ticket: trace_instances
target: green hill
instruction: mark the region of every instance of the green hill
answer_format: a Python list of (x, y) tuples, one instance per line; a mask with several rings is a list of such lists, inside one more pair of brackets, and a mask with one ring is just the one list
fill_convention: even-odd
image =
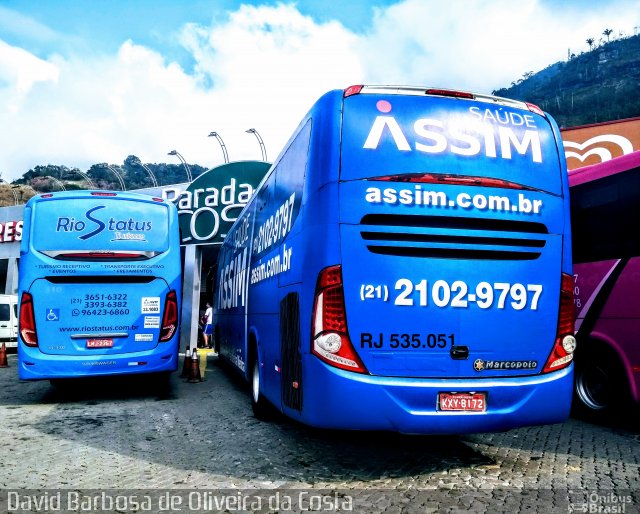
[(578, 56), (572, 55), (567, 62), (558, 62), (535, 74), (526, 73), (525, 77), (510, 87), (496, 90), (493, 94), (503, 97), (527, 101), (538, 105), (553, 116), (561, 127), (568, 127), (640, 116), (640, 35), (608, 42)]

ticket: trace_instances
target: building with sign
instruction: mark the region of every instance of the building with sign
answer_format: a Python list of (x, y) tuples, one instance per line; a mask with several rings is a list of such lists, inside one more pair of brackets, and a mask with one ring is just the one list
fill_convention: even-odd
[(640, 117), (562, 129), (561, 131), (569, 171), (570, 170), (607, 161), (617, 157), (630, 154), (635, 151), (640, 151)]

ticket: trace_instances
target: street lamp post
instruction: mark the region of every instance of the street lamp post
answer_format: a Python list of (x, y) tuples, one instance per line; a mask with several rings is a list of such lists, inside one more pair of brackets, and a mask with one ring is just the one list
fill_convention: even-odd
[(193, 181), (191, 171), (186, 161), (180, 153), (175, 150), (172, 150), (167, 154), (173, 156), (177, 156), (182, 163), (186, 171), (189, 183)]
[(61, 190), (66, 191), (66, 189), (64, 185), (61, 181), (56, 178), (52, 176), (48, 176), (44, 177), (47, 178), (53, 181)]
[(95, 185), (91, 179), (87, 174), (76, 169), (75, 169), (71, 171), (73, 171), (83, 177), (85, 180), (89, 185), (91, 189), (96, 189)]
[(124, 182), (123, 178), (119, 172), (113, 167), (107, 163), (102, 163), (98, 166), (105, 168), (107, 168), (115, 175), (119, 182), (122, 191), (126, 191), (125, 183)]
[(140, 159), (136, 157), (137, 158), (130, 160), (133, 165), (141, 166), (148, 174), (151, 179), (153, 186), (157, 188), (158, 184), (157, 180), (155, 176), (149, 167), (142, 163)]
[(224, 162), (227, 163), (229, 162), (229, 159), (226, 147), (220, 135), (216, 132), (211, 132), (208, 137), (215, 137), (219, 143), (223, 152)]
[(14, 198), (14, 204), (16, 207), (19, 203), (18, 196), (16, 191), (15, 188), (20, 186), (11, 186), (11, 188), (10, 188)]
[(249, 128), (251, 129), (246, 130), (246, 133), (250, 133), (254, 134), (257, 139), (260, 146), (261, 151), (262, 155), (262, 160), (267, 163), (267, 157), (266, 148), (262, 139), (257, 130), (253, 128)]

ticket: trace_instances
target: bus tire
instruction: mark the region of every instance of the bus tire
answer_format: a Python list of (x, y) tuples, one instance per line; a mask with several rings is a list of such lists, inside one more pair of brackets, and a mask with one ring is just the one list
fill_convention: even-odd
[(251, 390), (251, 405), (254, 416), (258, 419), (264, 421), (268, 421), (271, 417), (271, 407), (266, 398), (260, 393), (260, 385), (261, 381), (259, 360), (256, 353), (253, 358), (251, 364), (250, 386)]
[(219, 355), (220, 351), (220, 330), (218, 325), (216, 325), (213, 332), (213, 342), (212, 346), (213, 348), (215, 353)]
[(629, 392), (625, 378), (624, 369), (618, 357), (613, 351), (602, 344), (590, 341), (584, 351), (576, 355), (575, 372), (574, 402), (575, 410), (578, 414), (591, 418), (603, 420), (613, 414), (619, 413), (626, 402)]
[(72, 389), (72, 384), (73, 380), (64, 378), (57, 378), (49, 380), (50, 385), (55, 389), (59, 391), (64, 392), (68, 391)]

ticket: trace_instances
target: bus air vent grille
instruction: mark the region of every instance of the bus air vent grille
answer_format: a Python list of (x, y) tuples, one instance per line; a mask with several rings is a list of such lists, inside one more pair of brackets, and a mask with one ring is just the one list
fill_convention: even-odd
[(371, 214), (363, 217), (361, 221), (361, 236), (371, 253), (408, 257), (480, 260), (533, 260), (539, 258), (546, 244), (547, 228), (543, 223), (498, 219), (408, 215), (385, 215)]

